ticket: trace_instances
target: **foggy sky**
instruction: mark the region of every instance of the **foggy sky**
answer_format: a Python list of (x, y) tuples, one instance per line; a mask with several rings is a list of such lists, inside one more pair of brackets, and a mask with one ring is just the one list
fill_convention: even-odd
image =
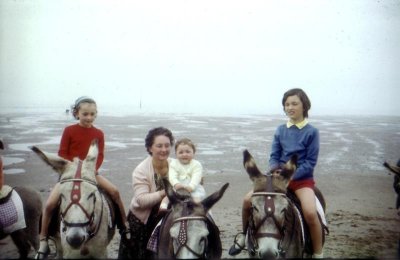
[(331, 1), (233, 1), (229, 0), (171, 1), (20, 1), (2, 0), (0, 6), (0, 109), (12, 106), (43, 106), (68, 107), (78, 96), (89, 95), (96, 99), (101, 108), (130, 107), (137, 109), (141, 105), (143, 110), (157, 112), (200, 113), (282, 113), (281, 100), (284, 91), (294, 87), (304, 88), (313, 103), (310, 115), (398, 115), (396, 107), (400, 91), (400, 1), (347, 0)]

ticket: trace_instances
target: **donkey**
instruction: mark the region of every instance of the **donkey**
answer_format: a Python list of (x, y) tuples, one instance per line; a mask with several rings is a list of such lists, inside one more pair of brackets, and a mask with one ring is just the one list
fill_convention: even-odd
[(219, 190), (210, 195), (198, 203), (193, 201), (189, 193), (182, 189), (175, 192), (167, 179), (163, 179), (166, 188), (166, 192), (171, 204), (171, 209), (164, 218), (160, 228), (157, 258), (163, 259), (180, 258), (186, 259), (191, 258), (220, 259), (222, 252), (222, 248), (219, 234), (219, 230), (212, 219), (207, 213), (212, 206), (222, 197), (229, 184), (228, 182)]
[[(244, 166), (249, 176), (253, 183), (253, 194), (251, 200), (252, 210), (247, 231), (246, 242), (248, 252), (250, 257), (271, 258), (279, 257), (290, 258), (299, 258), (312, 255), (312, 247), (305, 221), (301, 214), (299, 204), (294, 195), (288, 192), (287, 187), (290, 180), (296, 169), (297, 156), (293, 156), (283, 167), (280, 175), (262, 174), (258, 168), (252, 156), (246, 149), (243, 154), (244, 158)], [(322, 195), (318, 189), (315, 190), (316, 195), (320, 197), (323, 209), (325, 212), (325, 204)], [(325, 228), (322, 224), (323, 238), (325, 237)]]
[[(1, 215), (5, 219), (1, 219), (2, 223), (14, 223), (17, 221), (15, 212), (10, 211), (10, 204), (13, 209), (15, 205), (12, 200), (16, 192), (21, 200), (25, 221), (25, 228), (17, 229), (19, 230), (8, 231), (4, 225), (0, 225), (0, 241), (10, 235), (14, 243), (18, 249), (19, 253), (21, 259), (26, 259), (32, 246), (36, 251), (39, 246), (39, 222), (42, 211), (42, 202), (41, 195), (35, 190), (25, 186), (17, 187), (11, 187), (7, 185), (3, 185), (3, 175), (2, 158), (0, 155), (0, 174), (1, 182), (0, 189), (1, 193), (0, 204), (0, 208), (7, 207), (8, 211), (14, 215), (10, 216), (5, 213)], [(4, 145), (1, 139), (0, 142), (0, 149), (4, 149)]]
[(115, 234), (114, 210), (112, 204), (108, 198), (97, 187), (95, 175), (95, 166), (98, 154), (98, 149), (97, 140), (93, 140), (85, 160), (82, 161), (75, 157), (72, 162), (64, 159), (56, 155), (44, 152), (36, 147), (30, 147), (40, 158), (60, 174), (60, 201), (58, 221), (59, 221), (59, 229), (55, 236), (57, 248), (57, 258), (107, 258), (107, 246)]
[[(0, 199), (0, 204), (9, 203), (12, 195), (12, 193), (17, 193), (22, 201), (24, 215), (25, 219), (26, 227), (22, 229), (19, 229), (10, 233), (6, 232), (1, 226), (0, 231), (0, 241), (10, 235), (14, 243), (18, 249), (19, 253), (21, 259), (26, 259), (32, 247), (36, 250), (39, 248), (39, 222), (42, 212), (42, 200), (41, 196), (38, 191), (28, 187), (22, 186), (10, 188), (10, 191), (6, 197)], [(6, 186), (8, 185), (4, 185), (3, 188)]]

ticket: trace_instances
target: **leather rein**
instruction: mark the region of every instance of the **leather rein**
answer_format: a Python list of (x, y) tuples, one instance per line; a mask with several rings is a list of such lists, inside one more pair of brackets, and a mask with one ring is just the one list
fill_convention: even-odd
[[(74, 178), (72, 179), (61, 180), (60, 183), (61, 184), (69, 182), (72, 182), (72, 188), (70, 196), (70, 202), (63, 212), (61, 212), (61, 220), (66, 227), (79, 227), (92, 226), (95, 218), (95, 207), (93, 207), (93, 211), (90, 213), (82, 206), (80, 202), (81, 196), (81, 183), (83, 182), (88, 183), (97, 187), (97, 183), (93, 181), (82, 179), (82, 162), (80, 159)], [(85, 215), (88, 221), (81, 223), (70, 223), (66, 221), (64, 217), (65, 217), (68, 211), (73, 205), (77, 205), (82, 211)], [(97, 233), (100, 227), (100, 224), (102, 220), (103, 210), (103, 202), (101, 208), (100, 217), (96, 224), (95, 228), (91, 228), (87, 230), (88, 234), (88, 238), (87, 241), (94, 237)], [(96, 197), (94, 195), (94, 206), (96, 201)], [(99, 197), (102, 199), (102, 196)]]

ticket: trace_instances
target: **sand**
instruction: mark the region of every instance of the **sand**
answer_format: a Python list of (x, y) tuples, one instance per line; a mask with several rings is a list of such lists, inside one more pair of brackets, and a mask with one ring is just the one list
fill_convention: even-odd
[[(395, 208), (395, 194), (392, 187), (393, 177), (381, 165), (385, 159), (394, 161), (400, 153), (398, 127), (388, 119), (356, 121), (358, 128), (348, 123), (336, 120), (334, 125), (326, 125), (316, 119), (314, 123), (321, 131), (321, 152), (315, 178), (317, 185), (323, 193), (327, 202), (326, 216), (330, 233), (326, 238), (323, 255), (328, 258), (396, 258), (400, 231), (400, 219)], [(137, 164), (147, 156), (144, 147), (144, 136), (150, 128), (161, 125), (169, 127), (176, 137), (187, 136), (193, 139), (198, 145), (198, 159), (202, 162), (205, 169), (205, 190), (210, 194), (220, 188), (226, 181), (230, 184), (224, 196), (212, 209), (213, 216), (220, 229), (223, 248), (222, 258), (234, 258), (228, 255), (228, 251), (235, 235), (241, 228), (241, 209), (242, 197), (251, 187), (251, 182), (241, 164), (241, 152), (245, 147), (251, 151), (262, 169), (266, 168), (268, 149), (274, 128), (282, 120), (274, 118), (262, 121), (263, 117), (247, 118), (198, 117), (184, 116), (134, 116), (130, 117), (99, 117), (97, 124), (106, 133), (106, 160), (103, 164), (101, 173), (119, 187), (126, 209), (132, 197), (131, 182), (131, 172)], [(33, 187), (41, 192), (44, 202), (57, 179), (57, 175), (32, 152), (25, 148), (29, 145), (35, 144), (49, 152), (57, 152), (59, 137), (64, 126), (73, 122), (70, 118), (63, 116), (31, 116), (16, 114), (0, 116), (0, 137), (6, 142), (6, 149), (0, 153), (5, 157), (6, 183), (12, 186), (24, 185)], [(8, 238), (0, 241), (0, 258), (18, 258), (17, 251), (10, 238)], [(109, 258), (117, 258), (119, 238), (117, 234), (109, 246)], [(247, 253), (242, 253), (235, 258), (246, 258)], [(17, 158), (24, 160), (10, 160)]]

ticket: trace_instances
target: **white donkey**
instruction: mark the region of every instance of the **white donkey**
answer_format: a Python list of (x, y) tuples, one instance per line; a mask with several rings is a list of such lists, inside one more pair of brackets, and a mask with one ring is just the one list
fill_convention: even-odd
[(56, 171), (60, 174), (60, 203), (58, 219), (59, 223), (59, 229), (55, 236), (57, 248), (57, 258), (99, 258), (103, 259), (108, 258), (107, 251), (107, 246), (116, 232), (113, 219), (114, 213), (112, 205), (104, 194), (101, 193), (97, 186), (95, 176), (96, 164), (98, 153), (98, 147), (96, 139), (91, 145), (86, 158), (82, 161), (76, 157), (72, 162), (64, 159), (54, 154), (46, 153), (35, 147), (30, 148)]

